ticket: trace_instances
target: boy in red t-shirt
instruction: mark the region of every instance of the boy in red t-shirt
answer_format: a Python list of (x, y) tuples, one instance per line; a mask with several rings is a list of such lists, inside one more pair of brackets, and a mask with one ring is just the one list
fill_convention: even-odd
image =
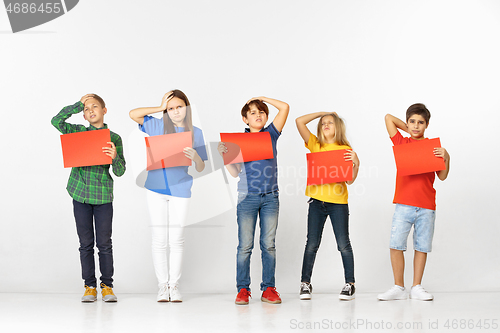
[[(421, 282), (427, 258), (427, 253), (431, 251), (435, 217), (435, 191), (433, 185), (436, 174), (440, 180), (444, 181), (448, 176), (450, 164), (450, 157), (445, 148), (434, 148), (434, 155), (445, 160), (446, 169), (440, 171), (408, 176), (397, 175), (394, 201), (396, 205), (391, 232), (390, 253), (395, 285), (385, 293), (378, 295), (378, 300), (393, 300), (408, 299), (408, 294), (404, 286), (404, 251), (406, 250), (407, 238), (412, 226), (414, 227), (413, 239), (415, 252), (414, 259), (414, 270), (413, 285), (410, 292), (410, 298), (421, 300), (432, 300), (433, 296), (421, 287)], [(430, 113), (424, 104), (412, 104), (406, 112), (406, 123), (388, 113), (385, 117), (386, 128), (394, 145), (410, 143), (420, 140), (425, 140), (424, 133), (429, 124)], [(410, 134), (410, 138), (402, 136), (398, 129), (402, 130)]]

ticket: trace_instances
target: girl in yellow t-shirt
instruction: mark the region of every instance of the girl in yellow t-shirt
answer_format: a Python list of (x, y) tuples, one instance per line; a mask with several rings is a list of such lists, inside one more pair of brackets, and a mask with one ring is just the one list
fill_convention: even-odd
[[(356, 153), (352, 150), (345, 134), (345, 125), (342, 119), (336, 113), (318, 112), (302, 116), (296, 119), (297, 128), (307, 147), (312, 153), (316, 152), (333, 150), (348, 149), (344, 156), (345, 160), (353, 162), (353, 179), (346, 182), (307, 186), (306, 195), (310, 197), (308, 214), (307, 239), (303, 260), (300, 294), (300, 299), (311, 299), (312, 288), (311, 277), (315, 259), (320, 244), (326, 217), (330, 218), (337, 243), (337, 247), (341, 254), (344, 270), (345, 284), (339, 296), (340, 300), (350, 300), (354, 299), (355, 288), (353, 252), (351, 246), (349, 237), (348, 220), (349, 215), (347, 186), (353, 183), (357, 176), (359, 168), (359, 160)], [(307, 127), (308, 122), (320, 117), (317, 128), (317, 136), (313, 135)]]

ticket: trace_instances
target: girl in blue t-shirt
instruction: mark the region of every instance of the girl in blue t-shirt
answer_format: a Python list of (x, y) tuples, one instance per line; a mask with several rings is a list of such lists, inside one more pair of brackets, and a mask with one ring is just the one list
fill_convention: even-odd
[[(157, 302), (182, 302), (182, 297), (178, 289), (178, 283), (181, 275), (183, 247), (184, 242), (183, 231), (185, 223), (193, 178), (188, 173), (188, 165), (149, 170), (146, 182), (148, 207), (151, 220), (153, 261), (158, 282), (159, 290), (157, 298)], [(195, 169), (199, 172), (204, 170), (207, 157), (202, 131), (192, 125), (192, 116), (190, 104), (186, 95), (181, 90), (171, 90), (163, 96), (161, 105), (157, 107), (148, 107), (133, 109), (129, 114), (132, 119), (139, 124), (139, 129), (150, 136), (160, 135), (181, 132), (191, 132), (193, 147), (186, 147), (183, 151), (184, 155), (195, 163)], [(163, 119), (156, 118), (149, 115), (163, 111)]]

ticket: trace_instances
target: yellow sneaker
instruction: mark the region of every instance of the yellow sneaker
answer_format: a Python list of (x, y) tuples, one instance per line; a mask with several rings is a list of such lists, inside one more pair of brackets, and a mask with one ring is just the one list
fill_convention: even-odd
[(97, 297), (97, 292), (96, 287), (90, 287), (86, 285), (85, 286), (85, 292), (81, 300), (83, 302), (92, 302), (96, 301)]
[(117, 298), (114, 294), (112, 288), (107, 286), (103, 283), (101, 283), (101, 288), (102, 300), (105, 302), (117, 302)]

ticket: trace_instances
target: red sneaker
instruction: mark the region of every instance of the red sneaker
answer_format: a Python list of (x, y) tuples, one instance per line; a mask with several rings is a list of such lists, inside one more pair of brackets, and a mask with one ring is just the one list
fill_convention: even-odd
[(235, 304), (242, 305), (250, 304), (249, 303), (249, 297), (251, 297), (251, 292), (246, 289), (247, 288), (242, 288), (237, 295), (235, 302)]
[(270, 303), (274, 304), (278, 304), (282, 302), (280, 296), (275, 287), (268, 287), (262, 294), (261, 301)]

